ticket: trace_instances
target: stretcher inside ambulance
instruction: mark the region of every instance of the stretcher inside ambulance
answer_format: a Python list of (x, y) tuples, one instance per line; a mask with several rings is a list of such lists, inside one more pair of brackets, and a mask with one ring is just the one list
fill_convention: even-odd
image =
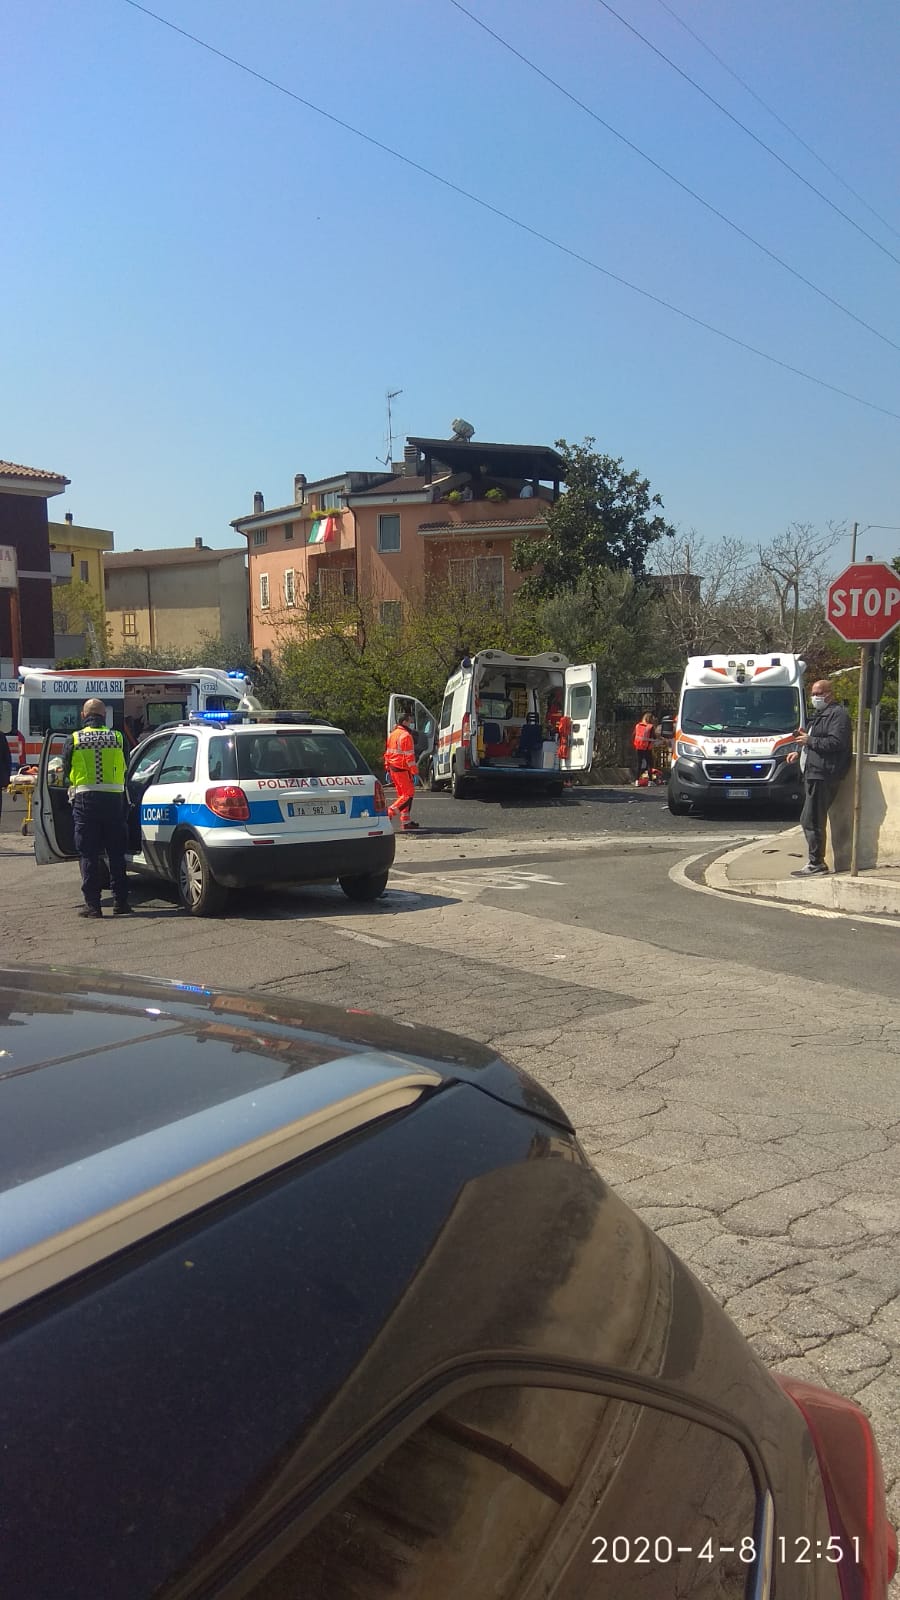
[[(560, 792), (566, 774), (586, 771), (591, 765), (596, 724), (596, 665), (573, 665), (555, 651), (527, 657), (489, 649), (464, 660), (446, 686), (428, 768), (430, 785), (437, 788), (449, 785), (455, 797), (461, 798), (474, 781), (506, 781)], [(417, 729), (431, 714), (412, 697), (396, 694), (391, 697), (388, 724), (394, 726), (400, 705), (414, 705)]]
[(115, 670), (95, 669), (23, 669), (18, 723), (27, 762), (37, 763), (46, 733), (68, 734), (79, 727), (82, 703), (89, 698), (100, 698), (106, 706), (107, 723), (123, 733), (127, 753), (147, 734), (163, 726), (185, 720), (192, 712), (258, 709), (250, 680), (241, 672), (196, 668), (165, 671), (131, 668)]

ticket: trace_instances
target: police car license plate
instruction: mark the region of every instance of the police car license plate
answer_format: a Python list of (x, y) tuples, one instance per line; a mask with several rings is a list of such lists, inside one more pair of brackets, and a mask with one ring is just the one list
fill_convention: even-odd
[(299, 817), (340, 815), (344, 813), (345, 805), (343, 801), (302, 802), (301, 803), (291, 802), (286, 803), (286, 811), (289, 818)]
[(726, 788), (726, 794), (728, 798), (746, 800), (751, 799), (751, 792), (749, 788)]

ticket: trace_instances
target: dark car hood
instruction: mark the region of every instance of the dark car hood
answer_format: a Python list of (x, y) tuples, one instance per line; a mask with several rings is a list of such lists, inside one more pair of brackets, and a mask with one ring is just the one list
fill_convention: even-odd
[(436, 1071), (446, 1083), (468, 1083), (499, 1100), (570, 1130), (570, 1122), (549, 1094), (487, 1047), (438, 1030), (389, 1021), (370, 1013), (298, 1001), (256, 992), (239, 992), (81, 968), (7, 967), (0, 972), (0, 1187), (22, 1180), (35, 1166), (56, 1165), (178, 1119), (206, 1106), (324, 1064), (367, 1052), (386, 1054)]

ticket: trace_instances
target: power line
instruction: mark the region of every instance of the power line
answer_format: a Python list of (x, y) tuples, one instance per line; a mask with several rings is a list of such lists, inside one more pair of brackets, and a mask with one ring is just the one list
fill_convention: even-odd
[(415, 171), (597, 273), (691, 323), (783, 370), (900, 422), (900, 414), (807, 372), (725, 331), (654, 293), (635, 284), (483, 198), (413, 159), (287, 87), (134, 0), (123, 0), (126, 4), (232, 66)]
[(721, 56), (664, 0), (657, 0), (663, 9), (784, 129), (855, 199), (893, 234), (900, 239), (900, 232), (852, 187), (842, 175), (834, 168)]
[(777, 162), (878, 249), (900, 266), (900, 258), (864, 228), (752, 130), (618, 12), (607, 0), (595, 0), (601, 6), (727, 118), (773, 158)]
[(756, 238), (665, 167), (602, 117), (588, 105), (487, 24), (459, 0), (449, 0), (450, 4), (534, 73), (690, 197), (787, 272), (840, 312), (900, 353), (900, 344), (861, 317)]

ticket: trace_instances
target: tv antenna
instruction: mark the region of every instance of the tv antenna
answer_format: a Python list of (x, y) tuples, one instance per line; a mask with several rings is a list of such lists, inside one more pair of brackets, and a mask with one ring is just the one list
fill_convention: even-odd
[(385, 438), (387, 453), (386, 458), (375, 458), (390, 470), (393, 462), (393, 441), (396, 436), (393, 430), (392, 421), (392, 402), (405, 391), (401, 389), (386, 391), (387, 428)]

